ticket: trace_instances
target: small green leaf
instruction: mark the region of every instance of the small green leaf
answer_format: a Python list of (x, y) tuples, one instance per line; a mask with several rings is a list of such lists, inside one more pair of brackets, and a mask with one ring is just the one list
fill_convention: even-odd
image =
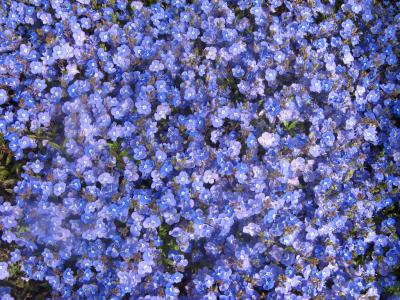
[(126, 149), (124, 150), (120, 153), (120, 157), (123, 157), (128, 156), (129, 152), (129, 151), (130, 150)]
[(113, 23), (117, 23), (118, 14), (116, 13), (115, 12), (112, 16), (112, 21)]
[(290, 123), (288, 127), (288, 130), (291, 130), (295, 128), (297, 123), (297, 121), (294, 121)]
[(345, 179), (343, 180), (346, 182), (350, 181), (350, 180), (353, 176), (355, 171), (354, 170), (350, 170), (346, 175)]
[(9, 174), (9, 172), (5, 169), (1, 169), (0, 167), (0, 178), (3, 179), (7, 178)]
[(170, 258), (165, 258), (164, 257), (163, 262), (165, 265), (173, 266), (174, 264), (173, 260), (169, 259)]
[(20, 162), (15, 162), (11, 168), (11, 173), (16, 173), (18, 175), (20, 172), (20, 170), (24, 164), (23, 162), (19, 161)]
[(51, 141), (48, 141), (48, 145), (53, 146), (51, 147), (55, 148), (59, 150), (62, 150), (62, 147), (59, 145)]
[(18, 230), (18, 233), (21, 233), (29, 231), (29, 227), (27, 226), (20, 226)]
[(13, 156), (10, 152), (7, 156), (5, 165), (7, 166), (12, 162)]

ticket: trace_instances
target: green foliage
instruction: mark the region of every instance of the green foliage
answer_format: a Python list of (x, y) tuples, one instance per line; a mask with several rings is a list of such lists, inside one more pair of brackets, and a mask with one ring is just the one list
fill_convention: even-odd
[(306, 122), (302, 122), (295, 120), (291, 120), (293, 121), (287, 121), (283, 122), (283, 127), (286, 132), (291, 136), (294, 137), (296, 134), (301, 133), (308, 135), (308, 130), (309, 130), (308, 126)]
[(28, 284), (29, 283), (23, 280), (22, 279), (23, 273), (19, 264), (17, 263), (13, 263), (8, 266), (9, 278), (8, 280), (14, 283), (17, 288), (24, 289)]
[(231, 97), (232, 102), (237, 103), (243, 102), (244, 98), (242, 94), (240, 92), (233, 76), (234, 75), (229, 74), (226, 78), (218, 78), (217, 81), (218, 84), (221, 89), (229, 89)]
[[(45, 281), (41, 282), (33, 280), (28, 281), (23, 279), (25, 275), (21, 268), (21, 265), (17, 262), (18, 263), (9, 264), (8, 267), (9, 277), (5, 280), (0, 280), (0, 286), (6, 286), (11, 288), (11, 294), (15, 300), (36, 299), (41, 300), (47, 299), (50, 295), (50, 286)], [(2, 248), (1, 251), (1, 256), (5, 255), (9, 257), (8, 253), (10, 249), (6, 249)]]
[(99, 9), (98, 8), (97, 0), (91, 0), (91, 7), (95, 10)]
[(392, 286), (386, 287), (383, 290), (383, 295), (388, 296), (395, 296), (400, 297), (400, 282), (398, 281), (397, 280), (397, 284)]
[(180, 249), (176, 241), (173, 237), (169, 235), (169, 231), (171, 230), (170, 225), (166, 224), (167, 223), (162, 223), (158, 228), (158, 235), (161, 240), (162, 240), (162, 244), (159, 248), (159, 249), (161, 253), (161, 259), (162, 263), (166, 269), (170, 269), (169, 268), (174, 265), (172, 260), (168, 258), (168, 255), (169, 251), (176, 251), (180, 252)]
[(150, 6), (157, 3), (159, 1), (155, 0), (146, 0), (144, 1), (143, 2), (144, 6)]
[(117, 168), (121, 170), (123, 169), (124, 165), (123, 157), (128, 156), (129, 152), (129, 150), (127, 149), (122, 150), (121, 140), (119, 139), (115, 140), (117, 141), (111, 143), (107, 143), (110, 153), (113, 157), (115, 157), (117, 165)]
[(395, 276), (396, 276), (398, 280), (395, 281), (393, 285), (383, 288), (382, 295), (382, 299), (385, 299), (389, 297), (390, 296), (395, 296), (395, 299), (400, 299), (400, 265), (396, 265), (398, 266), (395, 266), (393, 272)]
[(117, 13), (113, 13), (112, 17), (112, 21), (113, 23), (117, 23), (118, 21), (118, 14)]
[[(23, 279), (25, 275), (19, 263), (15, 263), (8, 266), (9, 277), (5, 280), (0, 281), (0, 285), (10, 287), (12, 296), (17, 300), (22, 299), (45, 299), (50, 296), (50, 288), (48, 284), (44, 282), (32, 281), (34, 280), (26, 281)], [(0, 196), (5, 197), (12, 202), (13, 188), (19, 179), (25, 161), (23, 160), (16, 161), (12, 152), (8, 147), (6, 142), (0, 134)], [(0, 259), (3, 261), (7, 261), (15, 246), (1, 242), (0, 245)], [(18, 230), (18, 234), (22, 234), (30, 229), (25, 226), (20, 226)]]
[(12, 190), (17, 181), (23, 165), (23, 162), (17, 161), (15, 160), (12, 152), (11, 152), (2, 136), (0, 134), (0, 196), (8, 197), (12, 194), (13, 190)]
[(336, 0), (334, 6), (334, 12), (338, 12), (340, 9), (344, 1), (342, 0)]
[(285, 121), (284, 120), (283, 125), (286, 131), (287, 129), (288, 131), (294, 129), (296, 127), (296, 123), (299, 121), (294, 120), (292, 121)]
[(349, 182), (353, 176), (355, 171), (356, 170), (350, 170), (346, 175), (344, 179), (344, 182)]

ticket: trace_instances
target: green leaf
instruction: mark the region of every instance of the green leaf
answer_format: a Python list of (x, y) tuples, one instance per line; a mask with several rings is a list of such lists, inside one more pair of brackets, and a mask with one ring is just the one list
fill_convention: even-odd
[(383, 294), (387, 295), (388, 296), (399, 296), (400, 298), (400, 282), (396, 282), (397, 284), (392, 286), (386, 287), (383, 290)]
[(115, 12), (112, 16), (112, 21), (113, 23), (117, 23), (118, 14), (116, 13)]
[(5, 165), (8, 166), (12, 161), (13, 157), (12, 153), (9, 153), (7, 156)]
[(166, 265), (173, 266), (174, 264), (173, 260), (172, 260), (168, 258), (163, 258), (163, 263)]
[(163, 265), (166, 267), (172, 266), (173, 262), (168, 258), (168, 252), (172, 251), (176, 251), (181, 252), (179, 246), (176, 242), (176, 241), (173, 237), (169, 235), (169, 232), (170, 228), (168, 224), (164, 223), (158, 227), (158, 235), (161, 240), (162, 240), (162, 245), (158, 248), (161, 253), (162, 261)]
[(346, 175), (345, 179), (343, 180), (346, 182), (350, 181), (350, 180), (353, 176), (355, 171), (354, 170), (350, 170)]
[(145, 6), (150, 6), (158, 2), (156, 1), (158, 0), (148, 0), (144, 1), (144, 3)]
[(23, 162), (19, 161), (20, 162), (15, 162), (11, 168), (11, 173), (16, 173), (18, 176), (20, 172), (20, 170), (24, 164)]
[(51, 141), (48, 141), (48, 145), (50, 145), (50, 146), (59, 150), (62, 150), (62, 147), (58, 144), (55, 143)]
[(297, 123), (297, 121), (294, 121), (290, 123), (288, 127), (288, 130), (291, 130), (295, 128)]
[(3, 179), (7, 178), (9, 174), (8, 170), (0, 168), (0, 178)]
[(122, 151), (119, 156), (122, 157), (128, 156), (129, 152), (129, 151), (130, 150), (126, 149)]
[(27, 226), (20, 226), (18, 230), (18, 233), (21, 233), (29, 231), (29, 227)]
[(118, 152), (121, 146), (121, 143), (119, 139), (115, 140), (117, 141), (111, 143), (107, 143), (108, 147), (109, 145), (110, 151)]

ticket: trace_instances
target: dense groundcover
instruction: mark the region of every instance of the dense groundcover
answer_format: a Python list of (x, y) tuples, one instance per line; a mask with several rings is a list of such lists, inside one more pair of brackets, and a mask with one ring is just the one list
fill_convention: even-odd
[(399, 205), (400, 171), (400, 62), (400, 4), (396, 1), (350, 0), (269, 1), (177, 0), (152, 1), (100, 0), (1, 0), (0, 26), (0, 299), (398, 299), (400, 295), (400, 210)]

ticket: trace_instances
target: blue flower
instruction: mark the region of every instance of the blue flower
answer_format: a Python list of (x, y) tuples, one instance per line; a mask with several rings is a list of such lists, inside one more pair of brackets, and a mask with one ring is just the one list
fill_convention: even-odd
[(0, 279), (3, 280), (9, 277), (10, 275), (8, 271), (8, 264), (5, 262), (0, 262)]

